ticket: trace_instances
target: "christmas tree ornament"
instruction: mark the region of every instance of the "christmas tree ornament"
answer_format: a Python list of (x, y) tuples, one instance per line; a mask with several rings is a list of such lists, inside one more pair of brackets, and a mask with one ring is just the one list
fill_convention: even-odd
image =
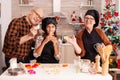
[[(119, 26), (120, 22), (119, 15), (118, 11), (116, 11), (116, 4), (111, 0), (105, 0), (105, 4), (106, 2), (105, 7), (103, 10), (103, 13), (101, 13), (101, 17), (100, 21), (101, 29), (103, 29), (103, 30), (109, 39), (112, 43), (112, 44), (116, 44), (117, 47), (120, 46), (120, 37), (117, 37), (120, 31), (119, 28), (120, 30)], [(116, 52), (117, 54), (116, 50), (113, 50), (111, 55), (114, 55), (115, 57)]]

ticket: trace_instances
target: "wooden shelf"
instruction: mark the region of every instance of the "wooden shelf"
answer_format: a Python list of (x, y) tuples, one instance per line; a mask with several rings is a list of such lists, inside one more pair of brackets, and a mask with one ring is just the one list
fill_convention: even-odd
[(94, 8), (94, 5), (80, 5), (80, 8)]
[(120, 69), (116, 68), (109, 68), (109, 71), (115, 71), (119, 73), (120, 75)]
[(73, 25), (84, 25), (84, 23), (75, 22), (71, 22), (68, 24)]
[(20, 7), (33, 7), (35, 5), (31, 4), (19, 4)]

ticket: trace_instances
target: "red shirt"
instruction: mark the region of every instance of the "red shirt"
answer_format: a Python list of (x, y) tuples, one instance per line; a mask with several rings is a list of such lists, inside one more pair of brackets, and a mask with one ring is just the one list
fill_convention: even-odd
[(15, 57), (19, 58), (28, 56), (28, 54), (31, 50), (32, 43), (35, 41), (32, 39), (20, 45), (19, 42), (20, 42), (20, 38), (23, 36), (27, 35), (30, 31), (30, 28), (33, 27), (29, 25), (25, 18), (25, 15), (24, 17), (18, 18), (13, 19), (9, 25), (6, 33), (4, 41), (3, 52), (4, 52), (6, 56), (10, 58)]

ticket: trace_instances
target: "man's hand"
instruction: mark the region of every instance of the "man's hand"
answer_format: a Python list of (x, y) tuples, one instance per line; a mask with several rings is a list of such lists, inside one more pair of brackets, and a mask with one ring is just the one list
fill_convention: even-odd
[(34, 38), (37, 34), (38, 30), (38, 29), (35, 28), (37, 27), (33, 26), (30, 30), (30, 31), (29, 35)]

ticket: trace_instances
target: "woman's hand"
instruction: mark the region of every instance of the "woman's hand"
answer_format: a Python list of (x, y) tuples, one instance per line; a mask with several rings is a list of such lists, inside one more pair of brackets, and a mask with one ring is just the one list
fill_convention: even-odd
[(54, 51), (54, 56), (58, 61), (60, 57), (59, 52), (59, 48), (58, 41), (57, 37), (53, 36), (51, 38), (52, 43), (53, 41)]
[(59, 42), (58, 41), (57, 37), (53, 36), (52, 35), (51, 40), (53, 43), (53, 45), (55, 45)]
[(74, 35), (73, 34), (72, 38), (68, 37), (63, 38), (68, 42), (72, 44), (76, 53), (79, 54), (81, 53), (81, 49), (77, 43), (77, 41)]
[(64, 37), (64, 39), (68, 42), (72, 44), (75, 44), (76, 43), (76, 39), (74, 35), (71, 37), (71, 38), (67, 36)]
[(50, 36), (50, 35), (46, 37), (44, 41), (46, 43), (50, 41), (54, 42), (53, 43), (53, 44), (57, 44), (58, 40), (57, 41), (57, 37), (53, 36)]

